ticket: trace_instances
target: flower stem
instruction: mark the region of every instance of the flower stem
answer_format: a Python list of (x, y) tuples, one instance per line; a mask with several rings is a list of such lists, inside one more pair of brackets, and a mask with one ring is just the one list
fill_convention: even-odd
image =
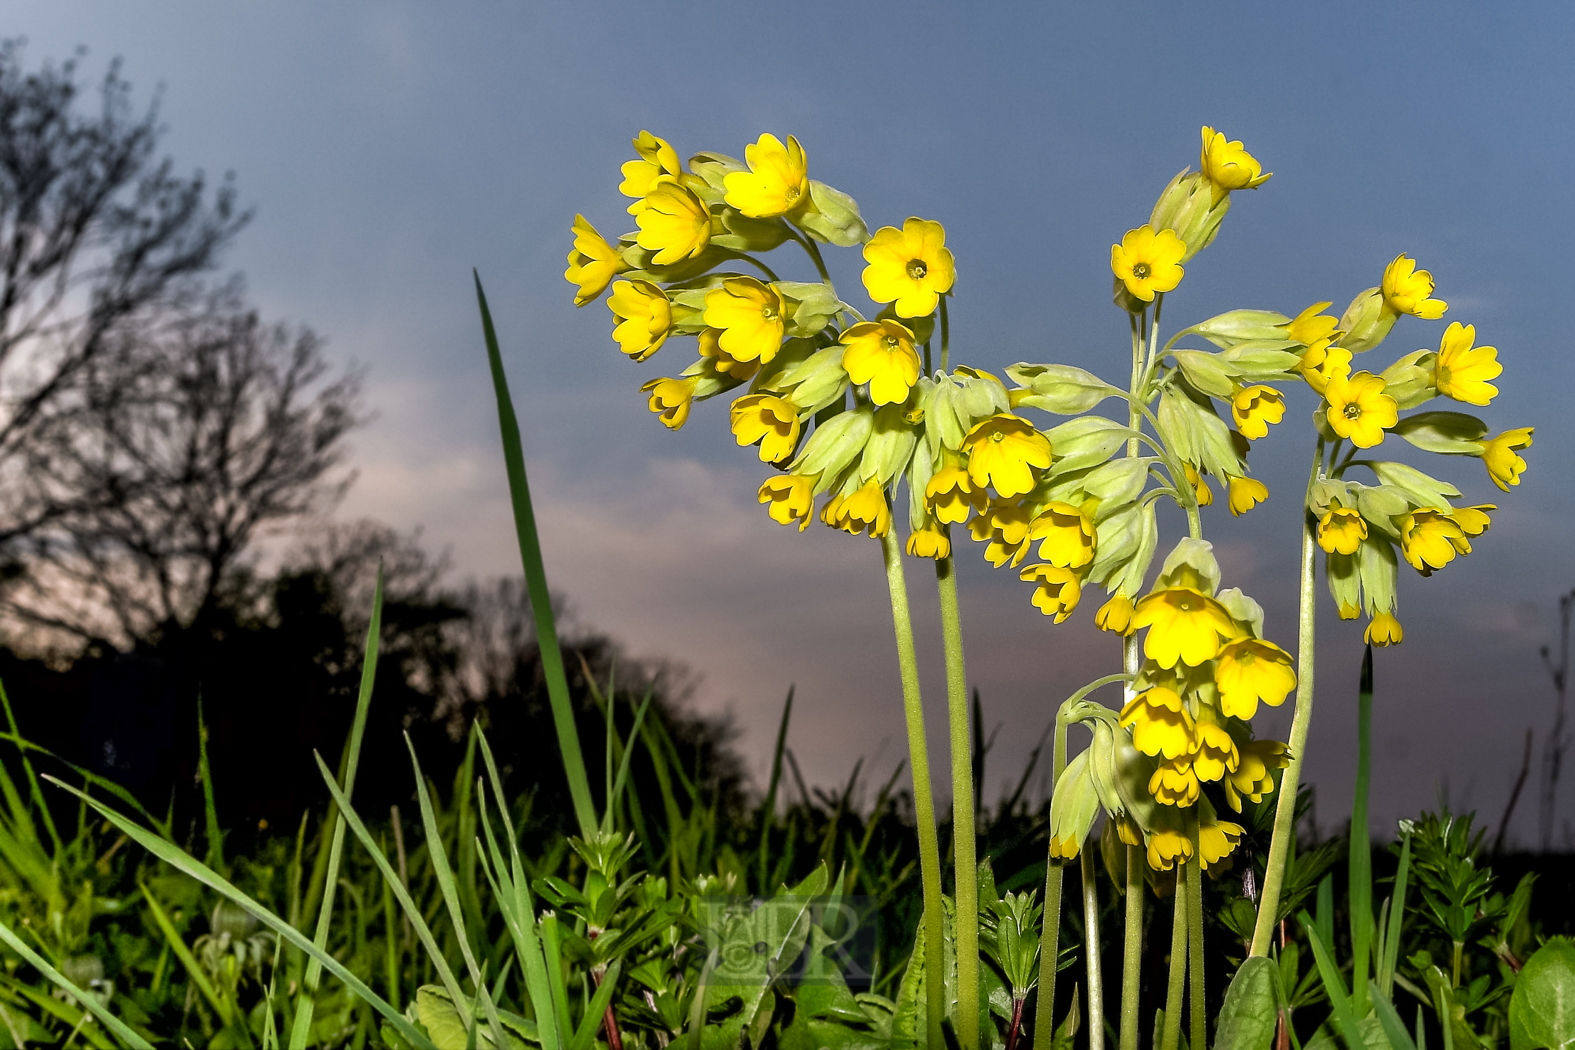
[(902, 565), (902, 553), (894, 531), (888, 528), (882, 543), (901, 676), (919, 848), (923, 899), (924, 965), (928, 1046), (944, 1047), (941, 1025), (944, 1012), (943, 921), (941, 899), (939, 848), (911, 616)]
[(1205, 1050), (1207, 1034), (1205, 1005), (1204, 936), (1203, 918), (1201, 856), (1198, 847), (1196, 823), (1193, 819), (1194, 856), (1187, 863), (1188, 950), (1189, 958), (1188, 970), (1190, 999), (1189, 1008), (1189, 1047), (1198, 1050)]
[(941, 341), (941, 367), (943, 371), (947, 370), (949, 362), (949, 318), (947, 302), (948, 295), (941, 295), (939, 301), (939, 317)]
[[(979, 1044), (979, 974), (977, 858), (975, 834), (975, 809), (970, 722), (954, 562), (950, 556), (936, 560), (936, 568), (946, 669), (953, 797), (953, 823), (956, 920), (954, 933), (957, 965), (957, 1030), (959, 1043), (963, 1050), (974, 1050)], [(943, 334), (943, 363), (946, 343)]]
[[(1140, 1039), (1139, 1002), (1142, 955), (1142, 942), (1145, 883), (1142, 866), (1147, 863), (1142, 847), (1128, 845), (1126, 849), (1125, 932), (1122, 979), (1122, 1002), (1120, 1022), (1120, 1050), (1138, 1050)], [(1128, 702), (1137, 694), (1133, 684), (1141, 667), (1142, 654), (1139, 641), (1135, 633), (1123, 637), (1122, 644), (1124, 673), (1131, 676), (1123, 690), (1123, 699)]]
[(1176, 884), (1173, 900), (1173, 922), (1170, 951), (1170, 963), (1164, 1021), (1160, 1045), (1161, 1050), (1178, 1050), (1182, 1005), (1187, 965), (1187, 866), (1178, 862), (1175, 867)]
[[(1054, 1005), (1059, 953), (1059, 942), (1064, 876), (1064, 863), (1051, 854), (1047, 861), (1044, 910), (1041, 940), (1039, 989), (1035, 1013), (1033, 1050), (1052, 1050), (1055, 1028)], [(1066, 744), (1067, 726), (1066, 713), (1068, 704), (1064, 704), (1057, 713), (1052, 758), (1052, 784), (1058, 784), (1067, 764)]]
[[(1315, 559), (1314, 521), (1304, 502), (1299, 599), (1298, 679), (1295, 712), (1288, 742), (1289, 762), (1281, 777), (1273, 833), (1250, 954), (1265, 957), (1269, 951), (1294, 830), (1297, 790), (1309, 727), (1314, 685)], [(1318, 478), (1325, 446), (1319, 441), (1308, 488)]]
[(1089, 1050), (1104, 1050), (1103, 984), (1099, 932), (1099, 913), (1093, 853), (1086, 842), (1080, 853), (1080, 867), (1084, 905), (1085, 935), (1085, 953), (1089, 1034)]

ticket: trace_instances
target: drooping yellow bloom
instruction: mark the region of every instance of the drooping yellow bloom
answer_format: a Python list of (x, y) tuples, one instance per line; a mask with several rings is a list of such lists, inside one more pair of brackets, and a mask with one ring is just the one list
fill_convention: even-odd
[(671, 430), (681, 429), (689, 416), (697, 381), (696, 377), (654, 379), (642, 385), (640, 390), (649, 394), (648, 406), (653, 413), (657, 413), (661, 422)]
[(1447, 304), (1440, 300), (1430, 298), (1435, 286), (1433, 276), (1429, 271), (1416, 269), (1416, 262), (1402, 253), (1386, 268), (1380, 285), (1385, 307), (1394, 313), (1407, 314), (1430, 320), (1441, 318), (1447, 309)]
[(775, 357), (782, 343), (785, 327), (785, 305), (776, 290), (753, 277), (725, 277), (722, 286), (706, 293), (703, 319), (706, 325), (719, 329), (718, 346), (737, 361), (768, 363)]
[(866, 531), (872, 538), (884, 537), (891, 524), (891, 515), (884, 491), (874, 478), (849, 495), (835, 497), (826, 504), (821, 513), (822, 522), (856, 536)]
[[(681, 174), (682, 168), (677, 152), (669, 143), (643, 129), (633, 140), (633, 145), (638, 155), (638, 159), (626, 162), (621, 169), (624, 179), (619, 188), (620, 192), (627, 196), (639, 199), (647, 195), (661, 176), (677, 176)], [(628, 210), (634, 215), (642, 205), (639, 200)]]
[(1127, 232), (1119, 244), (1113, 244), (1111, 250), (1111, 270), (1134, 298), (1146, 302), (1152, 302), (1157, 293), (1169, 292), (1178, 286), (1185, 274), (1181, 262), (1187, 246), (1173, 230), (1166, 229), (1156, 234), (1150, 225), (1145, 225)]
[(1235, 743), (1228, 732), (1222, 727), (1213, 723), (1200, 721), (1197, 725), (1197, 739), (1191, 758), (1194, 773), (1201, 782), (1216, 782), (1239, 765), (1239, 756)]
[(1054, 623), (1061, 623), (1074, 611), (1079, 602), (1081, 594), (1081, 585), (1077, 574), (1069, 569), (1047, 564), (1035, 564), (1022, 568), (1020, 578), (1026, 582), (1034, 582), (1037, 586), (1031, 602), (1046, 615), (1054, 617)]
[(720, 347), (721, 329), (707, 327), (698, 334), (699, 353), (701, 357), (712, 360), (712, 365), (718, 373), (731, 376), (739, 381), (747, 381), (758, 372), (761, 364), (759, 360), (742, 361), (736, 358)]
[(1197, 503), (1201, 507), (1211, 506), (1214, 498), (1212, 490), (1197, 469), (1191, 463), (1183, 463), (1185, 477), (1193, 489)]
[(1466, 537), (1475, 537), (1487, 531), (1491, 525), (1491, 519), (1488, 512), (1497, 510), (1496, 505), (1484, 504), (1458, 509), (1452, 512), (1451, 516)]
[(1347, 602), (1341, 602), (1338, 607), (1337, 612), (1339, 619), (1344, 620), (1353, 620), (1359, 618), (1361, 613), (1361, 609), (1359, 605), (1354, 605)]
[(1172, 587), (1153, 592), (1138, 601), (1132, 623), (1135, 629), (1150, 628), (1145, 640), (1145, 655), (1167, 669), (1174, 667), (1179, 661), (1189, 666), (1197, 666), (1216, 657), (1224, 643), (1239, 635), (1241, 631), (1225, 607), (1212, 597), (1190, 587)]
[(573, 246), (567, 257), (568, 267), (564, 274), (566, 280), (578, 286), (574, 301), (576, 306), (582, 306), (598, 298), (616, 274), (629, 268), (622, 257), (591, 225), (582, 215), (576, 214), (572, 227), (575, 236)]
[(1157, 871), (1170, 871), (1177, 862), (1184, 863), (1192, 858), (1194, 850), (1190, 836), (1180, 829), (1165, 827), (1156, 829), (1149, 834), (1146, 854), (1146, 858), (1150, 868)]
[(1130, 635), (1133, 630), (1131, 623), (1134, 612), (1134, 605), (1124, 592), (1118, 591), (1096, 612), (1095, 623), (1100, 630), (1113, 632), (1125, 636)]
[(1018, 502), (1001, 502), (990, 504), (968, 524), (974, 540), (980, 542), (988, 541), (985, 552), (985, 558), (998, 568), (1010, 562), (1013, 567), (1018, 566), (1030, 547), (1027, 535), (1030, 518), (1030, 509)]
[(645, 280), (620, 281), (614, 283), (608, 305), (618, 322), (612, 335), (622, 351), (636, 361), (644, 361), (661, 347), (671, 331), (672, 315), (671, 304), (663, 289)]
[(1255, 385), (1235, 390), (1231, 402), (1232, 415), (1237, 427), (1245, 438), (1255, 440), (1266, 437), (1269, 424), (1277, 424), (1283, 419), (1285, 411), (1284, 396), (1277, 390), (1266, 385)]
[(1226, 140), (1225, 135), (1205, 125), (1202, 129), (1202, 144), (1200, 164), (1203, 175), (1212, 185), (1214, 202), (1218, 203), (1229, 192), (1242, 189), (1254, 189), (1268, 180), (1273, 173), (1262, 173), (1260, 163), (1246, 150), (1241, 140)]
[(1524, 459), (1516, 454), (1517, 450), (1528, 448), (1533, 444), (1534, 428), (1527, 427), (1506, 431), (1486, 441), (1478, 442), (1484, 464), (1493, 482), (1503, 491), (1507, 492), (1512, 485), (1518, 486), (1527, 465)]
[(639, 246), (656, 253), (651, 260), (654, 265), (663, 266), (699, 256), (709, 244), (712, 226), (711, 216), (704, 203), (690, 190), (670, 176), (660, 176), (642, 201), (635, 218), (640, 230), (636, 240)]
[(1338, 318), (1321, 312), (1332, 305), (1332, 301), (1324, 301), (1313, 304), (1304, 310), (1286, 326), (1288, 338), (1310, 348), (1321, 341), (1327, 341), (1325, 345), (1334, 341), (1337, 337)]
[(950, 541), (945, 526), (933, 521), (926, 521), (922, 527), (911, 532), (905, 547), (906, 551), (910, 556), (931, 558), (938, 560), (950, 556)]
[(914, 335), (906, 326), (891, 320), (857, 323), (842, 334), (840, 342), (847, 347), (842, 362), (851, 382), (856, 386), (868, 383), (871, 401), (877, 406), (903, 403), (920, 375), (921, 361), (914, 345)]
[(1378, 647), (1384, 647), (1400, 644), (1403, 640), (1403, 629), (1399, 621), (1389, 612), (1382, 612), (1372, 618), (1364, 634), (1364, 641)]
[(1333, 432), (1360, 448), (1374, 448), (1384, 440), (1384, 431), (1398, 423), (1398, 410), (1396, 400), (1385, 392), (1386, 381), (1363, 370), (1348, 378), (1331, 377), (1324, 392), (1327, 408), (1327, 421)]
[(769, 218), (791, 213), (808, 203), (810, 193), (805, 154), (797, 139), (790, 135), (786, 146), (772, 134), (762, 134), (757, 142), (746, 146), (745, 156), (750, 172), (730, 172), (724, 177), (725, 202), (750, 218)]
[(1073, 836), (1058, 837), (1052, 834), (1049, 844), (1049, 856), (1054, 859), (1067, 860), (1077, 857), (1080, 847), (1080, 842)]
[(1459, 524), (1445, 511), (1438, 508), (1419, 508), (1399, 519), (1402, 555), (1411, 566), (1425, 576), (1445, 566), (1459, 554), (1470, 554), (1471, 546)]
[(1223, 785), (1227, 800), (1234, 811), (1241, 812), (1241, 801), (1243, 796), (1257, 804), (1274, 791), (1273, 770), (1283, 768), (1289, 763), (1288, 748), (1278, 741), (1264, 739), (1251, 741), (1241, 748), (1238, 767), (1224, 778)]
[(752, 394), (741, 397), (733, 402), (730, 413), (731, 429), (739, 445), (746, 446), (759, 442), (759, 458), (766, 463), (779, 463), (789, 458), (796, 448), (801, 429), (801, 423), (795, 406), (780, 397), (764, 394)]
[(927, 484), (924, 495), (926, 507), (939, 522), (955, 524), (966, 521), (971, 511), (982, 513), (989, 504), (988, 496), (983, 487), (974, 485), (966, 468), (961, 466), (945, 466), (935, 472)]
[(1349, 377), (1353, 355), (1345, 348), (1333, 345), (1326, 339), (1321, 339), (1310, 345), (1302, 356), (1297, 369), (1312, 389), (1321, 396), (1325, 394), (1329, 383), (1335, 378), (1344, 379)]
[(1052, 452), (1051, 442), (1027, 421), (1011, 413), (1001, 413), (982, 420), (970, 430), (962, 445), (968, 454), (968, 470), (971, 479), (976, 486), (993, 485), (1000, 498), (1007, 499), (1029, 492), (1036, 484), (1035, 469), (1049, 468)]
[(768, 505), (768, 513), (773, 520), (783, 525), (790, 525), (797, 521), (800, 532), (807, 528), (813, 511), (813, 495), (816, 478), (809, 476), (789, 473), (773, 476), (764, 481), (758, 491), (758, 502)]
[(1496, 358), (1497, 350), (1491, 346), (1473, 347), (1475, 327), (1454, 322), (1446, 330), (1442, 338), (1435, 368), (1435, 385), (1440, 395), (1478, 406), (1487, 406), (1498, 391), (1489, 381), (1502, 374), (1503, 368)]
[(1208, 870), (1211, 865), (1216, 864), (1225, 859), (1234, 851), (1244, 833), (1244, 829), (1235, 823), (1217, 820), (1200, 824), (1198, 842), (1199, 861), (1203, 870)]
[(1196, 724), (1179, 694), (1167, 687), (1156, 686), (1134, 696), (1120, 711), (1120, 724), (1132, 729), (1134, 747), (1146, 755), (1173, 759), (1191, 754), (1196, 745)]
[(1030, 540), (1042, 540), (1038, 556), (1061, 568), (1079, 569), (1093, 561), (1096, 548), (1096, 530), (1092, 517), (1078, 508), (1063, 502), (1056, 501), (1048, 504), (1030, 523), (1028, 536)]
[(1333, 507), (1321, 518), (1317, 531), (1317, 541), (1324, 552), (1348, 555), (1355, 554), (1360, 544), (1368, 535), (1367, 524), (1358, 511), (1341, 507)]
[(935, 310), (940, 295), (950, 291), (955, 281), (954, 255), (945, 246), (945, 229), (939, 222), (908, 217), (900, 231), (894, 227), (881, 227), (864, 247), (863, 255), (867, 264), (862, 279), (871, 299), (878, 303), (893, 303), (897, 317), (910, 318), (926, 316)]
[(1233, 516), (1240, 516), (1268, 498), (1269, 493), (1266, 485), (1259, 481), (1248, 477), (1227, 476), (1228, 486), (1228, 504)]
[(1260, 702), (1279, 707), (1296, 684), (1296, 676), (1290, 655), (1272, 642), (1248, 637), (1231, 642), (1222, 649), (1214, 670), (1214, 679), (1219, 693), (1221, 714), (1248, 720), (1253, 718)]
[(1182, 807), (1190, 806), (1196, 802), (1200, 793), (1199, 780), (1190, 757), (1162, 761), (1151, 777), (1148, 785), (1150, 794), (1161, 804)]

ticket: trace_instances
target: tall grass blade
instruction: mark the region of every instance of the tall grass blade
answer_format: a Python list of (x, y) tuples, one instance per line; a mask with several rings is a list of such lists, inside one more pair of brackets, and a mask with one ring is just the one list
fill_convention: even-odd
[[(619, 799), (623, 794), (629, 775), (635, 742), (639, 737), (640, 730), (654, 696), (653, 691), (648, 691), (637, 712), (631, 727), (631, 732), (628, 744), (624, 747), (616, 778), (611, 784), (603, 824), (604, 831), (611, 832), (614, 812), (613, 800)], [(611, 706), (609, 702), (609, 727), (612, 723)]]
[(478, 274), (473, 274), (495, 392), (506, 468), (520, 551), (534, 617), (540, 658), (580, 834), (588, 842), (595, 834), (597, 822), (577, 733), (547, 585), (526, 472), (519, 429), (502, 363), (494, 326)]
[(153, 1050), (152, 1045), (107, 1010), (92, 994), (81, 989), (53, 967), (24, 942), (4, 923), (0, 921), (0, 940), (53, 983), (71, 996), (119, 1038), (123, 1045), (141, 1050)]
[(47, 774), (45, 779), (76, 797), (160, 860), (209, 887), (235, 903), (308, 956), (319, 960), (326, 969), (345, 984), (352, 993), (382, 1014), (402, 1037), (420, 1050), (437, 1050), (430, 1040), (407, 1021), (403, 1014), (378, 995), (342, 963), (307, 939), (300, 931), (240, 890), (223, 877), (170, 842), (149, 832), (85, 793)]
[(1366, 1015), (1369, 1001), (1368, 984), (1369, 963), (1373, 929), (1371, 851), (1368, 823), (1368, 798), (1370, 779), (1371, 714), (1373, 690), (1372, 646), (1369, 642), (1365, 650), (1361, 673), (1358, 702), (1358, 747), (1356, 780), (1352, 807), (1348, 859), (1348, 885), (1353, 961), (1352, 984), (1353, 1010), (1359, 1018)]
[[(359, 757), (378, 661), (383, 593), (383, 570), (380, 563), (375, 586), (370, 621), (363, 651), (363, 665), (356, 708), (353, 720), (343, 787), (347, 799), (352, 796)], [(318, 949), (326, 948), (332, 917), (345, 833), (345, 819), (341, 811), (336, 816), (323, 893), (314, 939)], [(305, 1050), (314, 1012), (314, 997), (320, 981), (321, 967), (315, 959), (308, 962), (302, 989), (297, 998), (297, 1007), (289, 1042), (290, 1050)]]
[(767, 869), (769, 846), (769, 833), (774, 821), (778, 788), (780, 784), (784, 749), (796, 687), (790, 685), (780, 722), (775, 744), (768, 789), (762, 805), (759, 843), (757, 847), (758, 877), (757, 890), (762, 893), (768, 892)]
[(615, 960), (609, 967), (589, 1004), (570, 1045), (570, 1050), (591, 1050), (595, 1042), (596, 1034), (609, 1007), (621, 967), (621, 960)]
[(170, 949), (187, 972), (194, 986), (218, 1016), (227, 1029), (235, 1026), (233, 1005), (222, 998), (205, 971), (184, 941), (158, 900), (144, 884), (139, 887), (146, 901), (155, 924), (164, 937)]
[(223, 860), (223, 842), (224, 834), (219, 825), (210, 767), (207, 754), (208, 731), (203, 713), (203, 702), (200, 693), (198, 699), (199, 755), (198, 775), (203, 788), (207, 847), (205, 863), (216, 870), (224, 867)]
[(17, 722), (3, 683), (0, 681), (0, 705), (4, 708), (12, 739), (16, 741), (21, 762), (29, 787), (30, 796), (50, 837), (57, 854), (62, 850), (63, 844), (42, 793), (37, 777), (26, 750), (22, 745)]
[(1313, 919), (1304, 910), (1299, 916), (1314, 955), (1316, 965), (1330, 1003), (1335, 1026), (1347, 1044), (1348, 1050), (1367, 1050), (1358, 1019), (1331, 950)]
[(1411, 835), (1407, 830), (1404, 834), (1387, 923), (1387, 935), (1381, 956), (1378, 980), (1383, 997), (1388, 998), (1392, 997), (1400, 947), (1411, 852)]

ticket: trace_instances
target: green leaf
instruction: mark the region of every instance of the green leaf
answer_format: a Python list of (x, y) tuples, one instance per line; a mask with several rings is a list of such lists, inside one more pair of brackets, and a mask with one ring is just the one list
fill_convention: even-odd
[(1054, 460), (1050, 473), (1056, 475), (1090, 467), (1104, 462), (1137, 433), (1126, 426), (1101, 416), (1083, 416), (1043, 432), (1051, 443)]
[(92, 993), (84, 991), (53, 967), (23, 941), (4, 923), (0, 923), (0, 940), (48, 980), (64, 991), (77, 1003), (88, 1010), (126, 1045), (141, 1050), (152, 1050), (151, 1044), (144, 1039), (106, 1009)]
[(1479, 455), (1481, 451), (1479, 440), (1487, 434), (1488, 426), (1476, 417), (1463, 413), (1448, 411), (1428, 411), (1401, 419), (1392, 430), (1413, 445), (1424, 450), (1444, 454), (1466, 454)]
[(1273, 1038), (1278, 1014), (1278, 998), (1276, 993), (1277, 967), (1267, 956), (1248, 957), (1237, 972), (1230, 985), (1218, 1019), (1215, 1041), (1215, 1050), (1264, 1050)]
[(1575, 1045), (1575, 943), (1566, 938), (1552, 938), (1529, 958), (1516, 981), (1508, 1011), (1510, 1050), (1561, 1050)]
[(847, 194), (816, 180), (810, 180), (811, 207), (807, 209), (794, 221), (815, 239), (842, 247), (850, 247), (862, 244), (869, 239), (869, 232), (855, 200)]
[(1441, 481), (1405, 464), (1389, 461), (1370, 461), (1366, 463), (1382, 483), (1398, 489), (1419, 506), (1435, 507), (1447, 510), (1450, 506), (1448, 499), (1460, 497), (1460, 491), (1450, 483)]
[(1335, 1026), (1346, 1041), (1349, 1050), (1361, 1050), (1367, 1045), (1364, 1033), (1355, 1015), (1339, 969), (1317, 923), (1303, 910), (1300, 918), (1328, 997)]
[(1106, 398), (1123, 395), (1121, 391), (1087, 370), (1073, 366), (1060, 364), (1038, 365), (1019, 363), (1008, 367), (1005, 373), (1021, 386), (1033, 392), (1022, 397), (1018, 403), (1056, 414), (1073, 415), (1090, 410)]

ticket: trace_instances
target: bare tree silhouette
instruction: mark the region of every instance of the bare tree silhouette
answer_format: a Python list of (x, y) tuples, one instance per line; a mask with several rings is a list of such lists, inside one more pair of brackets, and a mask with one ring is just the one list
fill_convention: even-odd
[(1575, 589), (1559, 598), (1559, 616), (1560, 624), (1558, 660), (1554, 660), (1549, 646), (1540, 647), (1540, 655), (1550, 675), (1556, 694), (1555, 714), (1552, 727), (1545, 742), (1540, 773), (1539, 812), (1540, 847), (1543, 852), (1550, 852), (1556, 815), (1557, 791), (1564, 758), (1569, 746), (1566, 703), (1569, 672), (1571, 623), (1575, 608)]

